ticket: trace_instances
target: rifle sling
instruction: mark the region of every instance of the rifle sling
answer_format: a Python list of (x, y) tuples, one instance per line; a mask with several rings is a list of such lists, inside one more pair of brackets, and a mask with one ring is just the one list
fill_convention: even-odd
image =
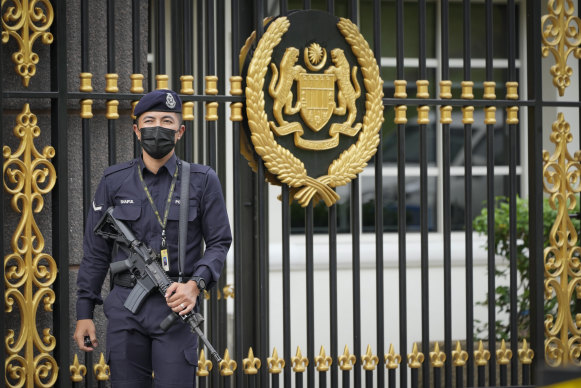
[(180, 201), (179, 227), (178, 246), (178, 266), (179, 276), (178, 281), (182, 283), (183, 269), (183, 264), (185, 261), (187, 235), (189, 203), (190, 175), (190, 165), (188, 162), (182, 161), (182, 169)]

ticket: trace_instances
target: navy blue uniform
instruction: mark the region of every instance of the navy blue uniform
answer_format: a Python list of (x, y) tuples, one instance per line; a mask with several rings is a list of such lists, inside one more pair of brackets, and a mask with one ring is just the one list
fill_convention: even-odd
[[(94, 234), (93, 229), (109, 206), (116, 206), (113, 215), (124, 222), (139, 239), (160, 253), (162, 229), (140, 181), (137, 168), (141, 169), (146, 184), (162, 218), (173, 175), (181, 163), (174, 154), (156, 174), (151, 173), (140, 158), (110, 167), (106, 170), (96, 191), (92, 205), (88, 214), (84, 239), (84, 255), (78, 275), (77, 319), (92, 319), (94, 306), (102, 303), (101, 289), (111, 262), (126, 259), (126, 254), (120, 249), (114, 251), (112, 243)], [(185, 362), (191, 366), (184, 373), (193, 380), (197, 357), (197, 337), (190, 332), (188, 327), (180, 322), (176, 323), (164, 334), (159, 328), (159, 324), (171, 311), (162, 295), (157, 292), (150, 295), (139, 312), (134, 315), (122, 306), (131, 289), (115, 285), (105, 302), (104, 311), (108, 319), (107, 348), (107, 357), (112, 370), (113, 383), (127, 384), (128, 380), (135, 380), (136, 376), (142, 376), (145, 381), (151, 378), (151, 368), (155, 373), (156, 385), (167, 387), (188, 385), (180, 375), (165, 375), (161, 364)], [(171, 200), (166, 228), (170, 267), (168, 274), (173, 277), (178, 276), (178, 234), (179, 208), (185, 202), (189, 207), (189, 216), (185, 262), (181, 265), (186, 279), (196, 276), (204, 277), (208, 289), (217, 282), (224, 264), (232, 239), (229, 223), (220, 183), (215, 172), (207, 166), (191, 164), (189, 199), (185, 201), (180, 198), (181, 174), (179, 174)], [(129, 364), (136, 359), (137, 372), (125, 365), (116, 368), (116, 361), (125, 361)], [(148, 359), (152, 366), (143, 368), (142, 363)], [(202, 243), (205, 247), (202, 255)]]

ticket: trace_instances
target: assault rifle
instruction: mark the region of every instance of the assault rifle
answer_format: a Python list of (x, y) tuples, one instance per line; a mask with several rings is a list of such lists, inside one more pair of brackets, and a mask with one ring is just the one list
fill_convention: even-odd
[[(157, 288), (163, 296), (173, 282), (159, 264), (159, 257), (151, 248), (136, 238), (131, 231), (124, 223), (113, 216), (114, 207), (109, 207), (94, 229), (95, 233), (103, 238), (112, 240), (129, 250), (129, 257), (124, 260), (111, 263), (110, 267), (112, 275), (126, 271), (129, 271), (136, 282), (124, 305), (128, 309), (133, 313), (137, 313), (148, 295)], [(173, 312), (161, 322), (160, 327), (165, 331), (179, 318), (190, 327), (192, 332), (197, 334), (204, 344), (215, 361), (219, 364), (222, 359), (201, 330), (200, 327), (204, 320), (202, 315), (192, 311), (183, 315)]]

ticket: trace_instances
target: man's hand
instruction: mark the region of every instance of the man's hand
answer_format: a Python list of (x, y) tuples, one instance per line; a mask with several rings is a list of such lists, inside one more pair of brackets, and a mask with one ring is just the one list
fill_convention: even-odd
[(183, 315), (193, 310), (196, 304), (197, 298), (200, 292), (195, 281), (190, 280), (186, 283), (174, 282), (169, 286), (165, 295), (166, 301), (169, 307), (175, 312)]
[[(98, 342), (96, 336), (96, 331), (94, 323), (92, 319), (83, 319), (77, 321), (76, 329), (73, 337), (79, 347), (80, 350), (89, 352), (93, 351), (94, 348), (98, 346)], [(84, 340), (86, 335), (90, 338), (91, 346), (86, 346)]]

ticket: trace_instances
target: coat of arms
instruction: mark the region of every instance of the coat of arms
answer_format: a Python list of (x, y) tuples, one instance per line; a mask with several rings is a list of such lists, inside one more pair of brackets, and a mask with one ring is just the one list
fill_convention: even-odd
[[(271, 20), (262, 38), (257, 43), (246, 73), (246, 108), (250, 138), (254, 149), (276, 181), (290, 186), (292, 198), (305, 207), (313, 199), (321, 199), (330, 207), (339, 198), (334, 188), (347, 183), (359, 174), (376, 151), (383, 117), (383, 85), (373, 53), (355, 25), (350, 21), (318, 11), (307, 11)], [(289, 44), (292, 39), (285, 36), (291, 25), (291, 21), (316, 26), (331, 21), (336, 31), (325, 34), (321, 28), (293, 30), (315, 35), (302, 40), (303, 45)], [(329, 160), (328, 166), (321, 166), (321, 160)], [(293, 40), (301, 42), (301, 38)]]

